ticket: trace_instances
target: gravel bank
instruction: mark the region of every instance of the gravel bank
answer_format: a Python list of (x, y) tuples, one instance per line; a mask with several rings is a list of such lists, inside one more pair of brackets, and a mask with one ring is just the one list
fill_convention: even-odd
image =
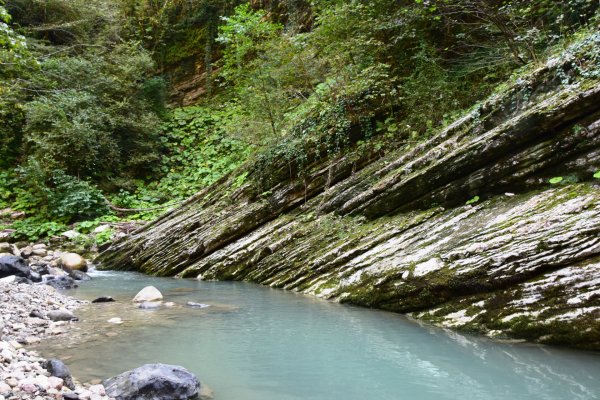
[(0, 400), (25, 399), (55, 399), (108, 400), (102, 385), (83, 385), (74, 380), (72, 384), (70, 376), (66, 375), (64, 370), (58, 371), (55, 364), (50, 365), (34, 351), (27, 350), (27, 346), (46, 338), (67, 333), (71, 324), (75, 323), (76, 318), (73, 312), (83, 302), (62, 294), (50, 286), (42, 284), (34, 284), (18, 283), (10, 279), (1, 279), (0, 287)]

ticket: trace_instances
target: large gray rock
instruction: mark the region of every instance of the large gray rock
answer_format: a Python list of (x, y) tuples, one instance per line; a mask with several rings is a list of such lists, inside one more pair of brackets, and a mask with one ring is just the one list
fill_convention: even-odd
[(198, 398), (200, 387), (200, 383), (197, 378), (183, 367), (163, 364), (148, 364), (143, 366), (108, 379), (103, 382), (107, 395), (118, 400), (181, 400), (194, 399)]
[(15, 256), (0, 256), (0, 278), (7, 277), (13, 275), (20, 277), (29, 278), (30, 274), (30, 269), (25, 262), (23, 258)]

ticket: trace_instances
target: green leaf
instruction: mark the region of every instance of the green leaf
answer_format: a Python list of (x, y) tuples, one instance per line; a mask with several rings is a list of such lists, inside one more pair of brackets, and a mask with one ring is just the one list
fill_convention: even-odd
[(476, 203), (480, 200), (480, 197), (478, 196), (474, 196), (474, 197), (466, 202), (466, 205), (470, 205)]
[(599, 179), (600, 179), (600, 170), (596, 172), (593, 176), (594, 178)]
[(561, 176), (557, 176), (559, 177), (554, 177), (550, 179), (549, 178), (549, 183), (554, 184), (558, 184), (562, 182), (563, 181), (563, 177)]

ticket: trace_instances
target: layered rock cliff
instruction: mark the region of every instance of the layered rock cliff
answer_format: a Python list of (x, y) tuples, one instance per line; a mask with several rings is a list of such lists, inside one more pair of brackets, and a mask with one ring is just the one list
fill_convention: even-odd
[(248, 183), (237, 188), (235, 177), (226, 178), (108, 249), (98, 258), (103, 268), (132, 269), (151, 274), (225, 280), (245, 280), (343, 302), (404, 313), (448, 327), (546, 343), (600, 349), (600, 180), (594, 177), (600, 169), (600, 60), (597, 53), (600, 35), (595, 32), (538, 68), (506, 85), (461, 118), (416, 147), (399, 149), (374, 162), (358, 162), (342, 157), (317, 159), (304, 180), (280, 178), (265, 191), (256, 189), (257, 171), (249, 166)]

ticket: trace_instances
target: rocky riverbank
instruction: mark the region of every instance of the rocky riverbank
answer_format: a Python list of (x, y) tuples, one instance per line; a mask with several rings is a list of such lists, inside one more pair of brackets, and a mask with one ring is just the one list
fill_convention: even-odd
[(2, 279), (0, 283), (0, 308), (1, 312), (0, 327), (0, 400), (25, 399), (61, 399), (102, 400), (109, 399), (102, 385), (81, 384), (71, 378), (67, 368), (58, 360), (44, 360), (35, 352), (27, 349), (27, 345), (36, 343), (44, 339), (67, 333), (70, 325), (77, 320), (73, 312), (83, 302), (62, 294), (51, 286), (44, 284), (19, 283), (14, 280)]
[[(200, 387), (198, 379), (182, 367), (158, 364), (145, 365), (137, 369), (106, 380), (107, 389), (97, 381), (82, 384), (72, 377), (66, 365), (58, 359), (45, 360), (27, 347), (41, 341), (69, 333), (69, 328), (79, 320), (74, 312), (80, 305), (88, 303), (66, 295), (58, 291), (76, 287), (79, 281), (92, 279), (86, 274), (91, 264), (78, 254), (48, 249), (45, 244), (19, 244), (0, 243), (0, 400), (31, 399), (103, 400), (174, 399), (196, 398)], [(162, 295), (155, 289), (152, 297), (148, 297), (148, 290), (140, 292), (134, 301), (155, 300)], [(91, 303), (114, 301), (111, 297), (101, 297)]]

